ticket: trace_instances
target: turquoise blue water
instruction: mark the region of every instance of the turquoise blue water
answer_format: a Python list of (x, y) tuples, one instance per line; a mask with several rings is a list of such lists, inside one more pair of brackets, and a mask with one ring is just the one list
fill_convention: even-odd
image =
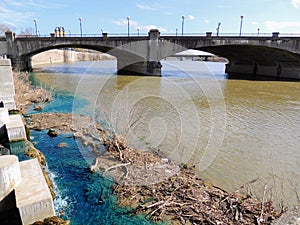
[[(155, 224), (143, 215), (137, 216), (133, 214), (132, 209), (118, 206), (116, 197), (112, 190), (113, 182), (109, 179), (104, 177), (99, 173), (89, 173), (88, 169), (89, 165), (93, 160), (93, 156), (88, 148), (81, 145), (81, 143), (73, 139), (71, 134), (61, 134), (55, 138), (47, 136), (47, 131), (32, 131), (31, 132), (32, 141), (37, 149), (44, 153), (47, 159), (47, 165), (51, 176), (55, 184), (55, 191), (57, 196), (54, 202), (57, 215), (64, 219), (70, 220), (72, 225), (105, 224), (113, 224), (117, 225), (132, 224)], [(72, 110), (72, 105), (74, 98), (71, 92), (55, 91), (53, 95), (53, 101), (45, 105), (44, 112), (61, 112), (70, 113)], [(67, 147), (58, 147), (58, 144), (63, 142), (67, 143)], [(84, 106), (89, 103), (85, 100), (77, 100)], [(31, 110), (29, 113), (38, 113)]]
[[(130, 208), (120, 207), (117, 206), (117, 200), (112, 188), (113, 182), (97, 173), (89, 173), (88, 168), (89, 166), (86, 159), (92, 160), (93, 156), (89, 154), (88, 148), (84, 158), (79, 150), (77, 142), (67, 134), (52, 138), (47, 135), (47, 131), (32, 131), (31, 134), (36, 147), (44, 153), (47, 159), (48, 167), (54, 179), (58, 198), (55, 202), (57, 212), (62, 218), (71, 220), (72, 224), (140, 224), (153, 224), (149, 220), (142, 216), (137, 217), (131, 213)], [(60, 148), (56, 146), (62, 142), (68, 143), (67, 147)]]

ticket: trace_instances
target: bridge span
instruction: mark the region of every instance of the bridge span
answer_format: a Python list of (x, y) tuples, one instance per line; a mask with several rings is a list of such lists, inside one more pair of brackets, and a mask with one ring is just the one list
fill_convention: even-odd
[(209, 52), (228, 59), (229, 63), (226, 66), (226, 73), (240, 73), (300, 79), (300, 37), (291, 36), (281, 37), (277, 32), (268, 37), (266, 36), (214, 36), (209, 32), (202, 36), (161, 36), (159, 31), (155, 29), (149, 31), (148, 36), (110, 37), (106, 34), (101, 37), (55, 37), (54, 35), (47, 37), (40, 37), (36, 36), (22, 37), (15, 36), (13, 32), (7, 32), (5, 37), (0, 38), (0, 55), (6, 55), (12, 60), (13, 66), (17, 66), (23, 70), (31, 70), (31, 57), (36, 54), (52, 49), (65, 48), (82, 48), (91, 49), (110, 54), (117, 58), (118, 74), (135, 74), (161, 76), (161, 67), (160, 60), (187, 49), (194, 49)]

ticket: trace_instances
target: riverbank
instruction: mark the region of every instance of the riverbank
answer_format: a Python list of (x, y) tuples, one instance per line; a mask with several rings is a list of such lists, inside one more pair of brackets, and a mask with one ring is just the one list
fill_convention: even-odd
[(34, 105), (34, 108), (38, 109), (42, 109), (43, 105), (47, 102), (51, 101), (52, 97), (52, 93), (49, 91), (42, 88), (32, 88), (31, 84), (29, 80), (29, 73), (25, 72), (13, 72), (14, 83), (15, 89), (15, 96), (16, 108), (22, 113), (26, 113), (28, 107)]
[[(15, 100), (17, 111), (22, 114), (26, 113), (28, 107), (33, 104), (38, 105), (38, 109), (42, 109), (42, 105), (51, 100), (52, 99), (51, 92), (42, 88), (37, 88), (33, 89), (29, 80), (29, 74), (24, 72), (13, 72), (13, 76), (15, 89)], [(32, 142), (26, 141), (25, 144), (27, 150), (26, 153), (26, 157), (37, 158), (40, 165), (45, 179), (53, 199), (55, 199), (55, 195), (53, 183), (46, 168), (46, 158), (42, 152), (35, 148)], [(50, 225), (48, 224), (57, 225), (66, 225), (70, 224), (70, 221), (62, 219), (56, 216), (50, 218), (46, 218), (44, 221), (38, 221), (33, 224), (36, 225)], [(30, 139), (30, 130), (26, 125), (26, 131), (28, 141)]]

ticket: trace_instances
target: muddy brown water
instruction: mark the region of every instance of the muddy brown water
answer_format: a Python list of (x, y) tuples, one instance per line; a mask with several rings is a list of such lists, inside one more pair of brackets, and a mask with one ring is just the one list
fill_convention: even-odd
[(73, 106), (73, 113), (88, 113), (94, 115), (98, 120), (106, 121), (107, 127), (127, 136), (128, 140), (135, 146), (145, 149), (153, 149), (161, 151), (168, 157), (180, 162), (193, 165), (200, 176), (218, 186), (229, 191), (234, 191), (244, 184), (254, 179), (259, 178), (251, 187), (252, 193), (260, 197), (266, 184), (274, 200), (278, 203), (282, 200), (287, 205), (297, 205), (297, 195), (300, 191), (300, 82), (229, 80), (224, 73), (224, 63), (209, 63), (189, 61), (163, 61), (163, 77), (115, 76), (116, 61), (99, 61), (97, 62), (80, 62), (69, 64), (54, 64), (40, 68), (42, 71), (36, 72), (34, 77), (40, 83), (59, 90), (71, 92), (76, 98), (87, 99), (91, 104), (84, 106), (80, 105), (75, 99)]

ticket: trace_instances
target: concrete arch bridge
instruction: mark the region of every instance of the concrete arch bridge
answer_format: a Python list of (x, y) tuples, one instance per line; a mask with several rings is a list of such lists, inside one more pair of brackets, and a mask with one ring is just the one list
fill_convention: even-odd
[(110, 54), (117, 58), (118, 72), (121, 74), (135, 74), (161, 76), (161, 67), (160, 60), (167, 57), (187, 49), (194, 49), (209, 52), (228, 59), (229, 63), (226, 66), (226, 73), (243, 73), (256, 75), (262, 75), (300, 79), (300, 37), (291, 36), (289, 37), (282, 37), (277, 33), (273, 33), (270, 37), (264, 36), (214, 36), (209, 31), (203, 36), (161, 36), (159, 31), (155, 29), (149, 31), (148, 36), (140, 36), (110, 37), (106, 34), (100, 37), (56, 37), (52, 35), (48, 37), (31, 36), (25, 37), (20, 37), (16, 36), (11, 32), (7, 32), (5, 37), (0, 38), (0, 55), (6, 55), (12, 60), (12, 64), (23, 70), (31, 70), (31, 57), (36, 54), (52, 49), (65, 48), (82, 48), (91, 49)]

